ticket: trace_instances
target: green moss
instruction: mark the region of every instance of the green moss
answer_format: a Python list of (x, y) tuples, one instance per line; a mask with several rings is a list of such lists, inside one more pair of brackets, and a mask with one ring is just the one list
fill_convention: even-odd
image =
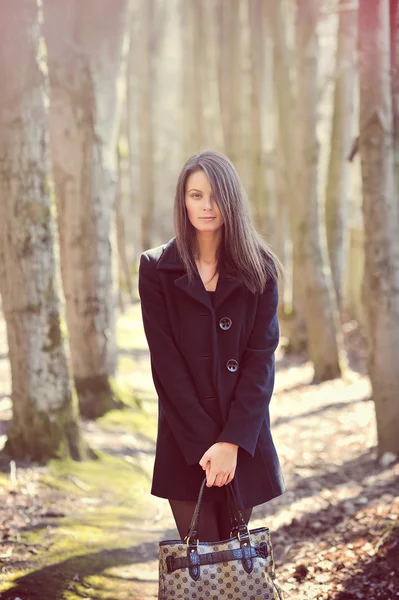
[(126, 499), (126, 495), (134, 494), (138, 484), (143, 484), (143, 473), (140, 467), (127, 462), (122, 458), (111, 456), (97, 450), (98, 460), (94, 461), (77, 463), (70, 459), (58, 460), (51, 461), (49, 466), (52, 474), (59, 478), (72, 481), (75, 478), (82, 483), (83, 492), (108, 493), (112, 487), (112, 495), (119, 496)]
[[(15, 597), (49, 600), (59, 598), (77, 600), (83, 596), (100, 600), (127, 600), (133, 597), (131, 580), (123, 578), (123, 573), (132, 563), (132, 545), (147, 541), (146, 528), (138, 529), (137, 525), (144, 517), (150, 520), (156, 516), (156, 504), (148, 494), (149, 483), (147, 474), (137, 465), (127, 463), (124, 459), (99, 452), (100, 459), (96, 462), (78, 463), (68, 459), (50, 462), (48, 472), (39, 479), (43, 484), (61, 492), (61, 512), (66, 498), (74, 505), (68, 516), (53, 521), (49, 525), (47, 520), (41, 528), (23, 532), (20, 541), (39, 550), (38, 554), (30, 555), (28, 568), (23, 570), (12, 570), (6, 573), (0, 583), (0, 593), (12, 590)], [(41, 548), (47, 545), (49, 549), (45, 551)]]
[(126, 407), (132, 407), (142, 409), (142, 403), (141, 399), (135, 392), (133, 388), (128, 381), (121, 379), (123, 378), (115, 379), (111, 378), (110, 381), (111, 388), (115, 398)]
[(144, 410), (138, 411), (125, 410), (121, 411), (111, 411), (97, 421), (104, 428), (109, 427), (116, 428), (120, 430), (127, 430), (141, 434), (155, 441), (157, 430), (157, 419), (155, 414), (152, 414)]
[(10, 479), (8, 475), (1, 473), (0, 474), (0, 488), (7, 489), (9, 488), (10, 483)]
[(43, 475), (41, 479), (41, 483), (50, 488), (54, 490), (59, 491), (67, 495), (71, 495), (76, 493), (77, 489), (76, 485), (70, 480), (57, 478), (50, 475)]
[(118, 143), (118, 153), (121, 158), (127, 158), (129, 154), (128, 142), (126, 138), (121, 138), (120, 136)]
[[(149, 473), (139, 465), (120, 457), (111, 456), (97, 450), (98, 461), (77, 463), (69, 459), (60, 461), (51, 461), (50, 466), (51, 472), (57, 481), (57, 485), (62, 484), (76, 496), (95, 498), (100, 497), (111, 505), (113, 502), (126, 503), (129, 507), (129, 514), (133, 517), (139, 509), (143, 510), (146, 500), (145, 495), (148, 491), (149, 483)], [(51, 485), (51, 480), (47, 477), (47, 485)]]
[[(157, 513), (158, 501), (149, 494), (151, 457), (146, 461), (142, 454), (136, 461), (134, 453), (128, 457), (109, 455), (97, 449), (97, 461), (78, 462), (68, 458), (52, 459), (40, 476), (41, 491), (40, 500), (43, 511), (54, 510), (67, 515), (60, 518), (46, 518), (33, 529), (21, 531), (20, 541), (30, 546), (21, 546), (26, 552), (27, 562), (10, 562), (11, 568), (3, 573), (0, 579), (0, 591), (5, 597), (35, 600), (77, 600), (83, 597), (99, 600), (129, 600), (143, 597), (143, 586), (152, 588), (147, 597), (156, 597), (157, 579), (157, 533), (151, 535), (151, 522)], [(133, 435), (136, 439), (156, 440), (157, 405), (150, 375), (130, 357), (126, 357), (126, 373), (111, 382), (112, 391), (125, 408), (121, 410), (112, 410), (97, 420), (95, 427), (101, 427), (107, 442), (122, 432)], [(137, 324), (129, 323), (129, 319), (136, 318), (138, 313), (136, 309), (126, 321), (125, 332), (136, 332)], [(0, 474), (0, 486), (8, 486), (8, 474)], [(71, 411), (77, 411), (77, 398), (75, 393)]]
[(60, 314), (60, 329), (61, 335), (64, 340), (67, 340), (68, 338), (68, 330), (67, 323), (64, 317)]

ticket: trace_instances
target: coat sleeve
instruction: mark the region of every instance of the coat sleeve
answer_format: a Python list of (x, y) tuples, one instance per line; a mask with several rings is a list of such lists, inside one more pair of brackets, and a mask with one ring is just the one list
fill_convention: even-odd
[(202, 407), (186, 363), (174, 341), (166, 306), (166, 302), (154, 261), (145, 252), (140, 256), (139, 277), (138, 284), (144, 329), (150, 351), (152, 368), (155, 372), (154, 384), (157, 389), (161, 406), (170, 427), (188, 465), (194, 465), (198, 463), (207, 449), (215, 443), (221, 429)]
[(240, 361), (239, 376), (235, 389), (228, 417), (224, 427), (217, 440), (236, 444), (254, 456), (256, 446), (261, 427), (266, 417), (274, 386), (274, 353), (279, 341), (279, 327), (277, 315), (278, 295), (277, 283), (272, 280), (267, 285), (265, 291), (259, 296), (254, 324), (247, 346)]

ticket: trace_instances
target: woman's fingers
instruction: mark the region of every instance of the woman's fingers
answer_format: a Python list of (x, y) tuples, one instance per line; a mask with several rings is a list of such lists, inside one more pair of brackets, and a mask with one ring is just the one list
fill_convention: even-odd
[(211, 487), (214, 485), (220, 487), (224, 486), (233, 479), (237, 461), (237, 449), (238, 447), (228, 443), (220, 442), (221, 443), (216, 443), (208, 449), (201, 459), (200, 464), (204, 470), (206, 464), (207, 487)]
[(219, 472), (219, 473), (212, 471), (210, 460), (206, 467), (207, 487), (215, 486), (222, 487), (226, 485), (232, 481), (234, 477), (235, 473), (235, 469), (227, 474)]
[(211, 465), (210, 460), (207, 464), (206, 469), (206, 473), (207, 481), (206, 486), (208, 487), (212, 487), (214, 484), (215, 479), (216, 475), (211, 469)]
[(223, 484), (224, 475), (219, 473), (215, 478), (215, 484), (216, 486), (221, 487)]
[(207, 467), (207, 487), (210, 487), (214, 485), (220, 487), (221, 487), (226, 484), (225, 483), (227, 479), (228, 475), (223, 474), (225, 473), (220, 473), (216, 472), (211, 469), (210, 463), (208, 463), (210, 467)]
[(232, 481), (234, 477), (234, 472), (231, 472), (228, 476), (226, 480), (225, 485), (226, 485)]
[(229, 478), (229, 474), (219, 473), (215, 479), (215, 485), (222, 487), (227, 483)]
[(203, 470), (206, 470), (206, 466), (209, 461), (209, 459), (206, 451), (199, 462), (200, 467), (201, 466)]

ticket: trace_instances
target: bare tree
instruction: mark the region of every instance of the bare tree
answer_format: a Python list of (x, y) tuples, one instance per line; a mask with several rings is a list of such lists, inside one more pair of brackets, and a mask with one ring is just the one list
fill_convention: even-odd
[(292, 58), (287, 41), (287, 29), (283, 14), (281, 2), (277, 0), (270, 0), (266, 14), (269, 21), (269, 31), (273, 34), (274, 44), (274, 76), (277, 111), (280, 155), (279, 153), (277, 178), (279, 185), (279, 198), (285, 200), (286, 206), (285, 214), (289, 217), (292, 246), (293, 276), (292, 309), (289, 332), (289, 350), (293, 352), (299, 352), (307, 346), (304, 290), (302, 288), (302, 280), (304, 276), (299, 258), (299, 234), (296, 203), (297, 199), (299, 175), (299, 149), (297, 135), (297, 126), (298, 120), (294, 98), (294, 92)]
[(184, 153), (186, 158), (193, 153), (205, 148), (206, 142), (205, 120), (203, 112), (206, 92), (205, 85), (205, 75), (206, 59), (203, 39), (204, 31), (204, 8), (203, 3), (199, 3), (194, 0), (181, 0), (180, 6), (181, 10), (181, 28), (183, 53), (182, 60), (183, 136)]
[(143, 205), (140, 189), (140, 158), (141, 154), (140, 139), (140, 120), (139, 116), (141, 108), (141, 78), (139, 73), (140, 57), (141, 4), (134, 3), (130, 12), (128, 25), (129, 29), (129, 41), (126, 70), (126, 91), (125, 114), (122, 113), (121, 127), (123, 127), (124, 116), (126, 121), (126, 133), (128, 148), (129, 172), (129, 200), (125, 214), (135, 216), (125, 223), (129, 240), (129, 263), (135, 265), (143, 249), (143, 237), (141, 233)]
[(326, 225), (329, 256), (333, 279), (338, 305), (341, 305), (345, 261), (349, 250), (348, 207), (349, 173), (350, 164), (348, 158), (350, 148), (354, 98), (356, 36), (357, 30), (357, 10), (355, 4), (348, 10), (347, 5), (347, 0), (339, 0), (339, 19), (335, 77), (334, 102), (330, 154), (326, 190)]
[(399, 455), (399, 372), (398, 367), (399, 343), (399, 211), (398, 192), (395, 188), (394, 167), (392, 104), (390, 69), (389, 0), (359, 0), (359, 58), (360, 104), (359, 143), (361, 163), (363, 195), (363, 210), (365, 230), (365, 266), (363, 284), (363, 296), (366, 309), (369, 351), (369, 373), (371, 380), (376, 413), (379, 454), (389, 451)]
[[(199, 40), (203, 47), (200, 47), (199, 56), (203, 56), (204, 60), (202, 68), (206, 93), (204, 99), (205, 135), (205, 141), (207, 145), (223, 152), (224, 145), (222, 121), (218, 75), (219, 54), (220, 50), (218, 43), (219, 24), (218, 19), (218, 3), (213, 0), (204, 0), (200, 2), (193, 1), (197, 10), (201, 9), (204, 36)], [(197, 30), (196, 35), (200, 33)]]
[(340, 377), (341, 371), (341, 362), (343, 358), (342, 336), (340, 331), (335, 296), (330, 269), (327, 258), (323, 252), (322, 236), (325, 236), (325, 227), (320, 215), (318, 192), (318, 164), (319, 144), (317, 136), (318, 102), (318, 45), (317, 26), (319, 15), (319, 0), (298, 0), (297, 25), (298, 97), (298, 135), (300, 151), (297, 159), (301, 161), (301, 175), (298, 190), (297, 214), (298, 224), (298, 259), (302, 269), (307, 327), (309, 355), (314, 365), (314, 382)]
[(116, 239), (118, 254), (118, 267), (119, 289), (119, 305), (122, 312), (126, 311), (123, 298), (123, 289), (125, 286), (131, 303), (134, 299), (132, 277), (131, 277), (127, 255), (126, 233), (123, 206), (123, 191), (122, 186), (123, 178), (122, 165), (123, 159), (118, 145), (117, 154), (117, 184), (115, 208), (116, 210)]
[(238, 168), (242, 162), (242, 139), (240, 139), (241, 125), (242, 81), (240, 21), (240, 0), (230, 0), (228, 4), (222, 0), (218, 0), (219, 28), (219, 91), (225, 151)]
[(139, 119), (138, 128), (140, 144), (140, 154), (139, 158), (141, 178), (141, 231), (142, 239), (141, 244), (144, 250), (151, 247), (151, 232), (154, 209), (154, 117), (153, 113), (155, 68), (155, 49), (157, 42), (157, 33), (155, 22), (156, 0), (140, 0), (140, 10), (139, 17), (141, 21), (139, 51), (137, 64), (140, 75)]
[(115, 151), (119, 126), (118, 111), (117, 82), (121, 61), (126, 16), (127, 0), (65, 0), (58, 2), (44, 0), (44, 20), (48, 57), (51, 99), (50, 116), (50, 135), (57, 203), (62, 277), (66, 300), (66, 309), (73, 371), (81, 412), (86, 417), (95, 418), (116, 405), (113, 396), (109, 378), (113, 374), (116, 362), (114, 313), (116, 301), (113, 288), (110, 232), (115, 200)]
[(7, 329), (12, 378), (12, 394), (13, 414), (5, 450), (14, 457), (41, 461), (65, 453), (77, 459), (84, 457), (84, 448), (80, 432), (77, 402), (73, 400), (64, 346), (60, 329), (59, 304), (55, 281), (54, 241), (48, 181), (50, 173), (45, 107), (45, 86), (40, 53), (40, 29), (37, 0), (4, 0), (0, 6), (0, 77), (4, 84), (0, 93), (0, 286)]
[(266, 8), (262, 0), (251, 0), (247, 3), (250, 37), (250, 117), (249, 121), (250, 141), (250, 169), (251, 175), (249, 188), (258, 229), (272, 244), (275, 230), (274, 216), (275, 200), (275, 171), (272, 159), (275, 148), (275, 133), (273, 129), (274, 115), (272, 49), (272, 45), (265, 15)]
[(391, 61), (392, 83), (392, 95), (393, 123), (394, 145), (394, 160), (396, 180), (396, 192), (399, 196), (399, 0), (390, 0), (390, 7), (391, 41)]

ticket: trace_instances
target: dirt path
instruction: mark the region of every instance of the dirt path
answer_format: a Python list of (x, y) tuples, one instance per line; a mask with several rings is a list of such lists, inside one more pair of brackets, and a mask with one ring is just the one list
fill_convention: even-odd
[[(101, 459), (92, 464), (53, 463), (47, 468), (26, 468), (17, 464), (16, 478), (10, 477), (8, 464), (3, 463), (4, 474), (0, 476), (0, 599), (45, 600), (89, 598), (93, 600), (144, 600), (157, 598), (158, 540), (177, 536), (167, 501), (149, 495), (156, 426), (156, 405), (149, 368), (148, 355), (143, 347), (128, 348), (121, 356), (121, 382), (133, 386), (144, 404), (142, 413), (135, 408), (113, 412), (96, 423), (84, 423), (85, 434), (92, 446), (101, 450)], [(271, 407), (273, 430), (287, 486), (286, 494), (254, 509), (251, 528), (266, 524), (271, 529), (279, 581), (294, 599), (345, 600), (365, 598), (392, 600), (399, 597), (399, 575), (398, 570), (399, 464), (388, 459), (382, 464), (376, 460), (374, 414), (368, 379), (352, 371), (346, 379), (315, 386), (307, 385), (311, 377), (311, 365), (279, 360), (275, 392)], [(3, 401), (0, 415), (4, 422), (10, 414)]]

